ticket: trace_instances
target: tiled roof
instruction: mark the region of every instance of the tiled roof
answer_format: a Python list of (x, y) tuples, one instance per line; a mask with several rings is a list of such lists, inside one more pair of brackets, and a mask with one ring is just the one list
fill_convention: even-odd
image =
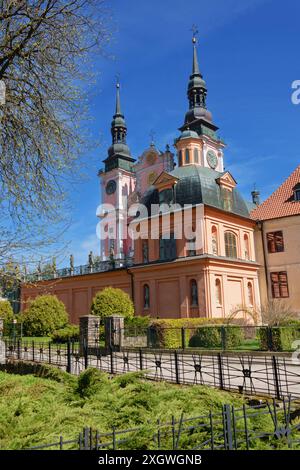
[(294, 189), (300, 182), (300, 164), (295, 170), (283, 183), (273, 194), (260, 205), (250, 213), (251, 218), (255, 220), (266, 220), (296, 215), (300, 215), (300, 201), (294, 201)]

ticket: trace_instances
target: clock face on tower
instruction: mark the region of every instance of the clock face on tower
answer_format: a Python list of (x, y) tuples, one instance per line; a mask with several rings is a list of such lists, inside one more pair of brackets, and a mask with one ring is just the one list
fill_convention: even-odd
[(207, 152), (207, 157), (206, 155), (207, 161), (208, 163), (211, 168), (214, 169), (217, 167), (218, 163), (218, 159), (216, 153), (211, 150)]
[(106, 192), (108, 195), (113, 194), (116, 190), (116, 182), (113, 180), (111, 180), (107, 183), (106, 188)]

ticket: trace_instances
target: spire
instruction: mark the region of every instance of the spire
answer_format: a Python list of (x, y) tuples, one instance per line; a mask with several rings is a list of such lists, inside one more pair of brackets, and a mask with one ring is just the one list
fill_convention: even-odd
[(131, 156), (130, 150), (126, 142), (127, 130), (127, 126), (125, 120), (124, 115), (121, 110), (120, 97), (120, 84), (119, 79), (117, 79), (116, 88), (116, 103), (115, 112), (111, 125), (112, 144), (108, 150), (108, 157), (104, 160), (105, 164), (105, 171), (109, 171), (115, 168), (122, 168), (131, 171), (131, 167), (134, 160)]
[(192, 74), (194, 75), (198, 75), (202, 77), (202, 76), (200, 73), (198, 61), (196, 45), (196, 37), (194, 36), (192, 40), (193, 44), (193, 67)]
[(193, 49), (192, 73), (189, 78), (187, 94), (189, 105), (189, 109), (185, 116), (185, 120), (184, 124), (179, 130), (185, 130), (189, 127), (191, 131), (195, 131), (200, 135), (204, 133), (214, 133), (217, 128), (212, 122), (212, 114), (208, 111), (206, 103), (207, 91), (207, 87), (199, 68), (197, 49), (197, 38), (198, 30), (194, 24), (192, 29), (193, 33), (192, 39)]
[(121, 111), (120, 98), (120, 86), (119, 79), (116, 84), (116, 106), (115, 113), (113, 117), (113, 120), (111, 125), (112, 141), (113, 144), (120, 143), (126, 144), (126, 140), (127, 128), (124, 116)]
[(120, 98), (120, 84), (118, 79), (116, 86), (117, 91), (116, 94), (116, 115), (122, 115), (121, 111)]

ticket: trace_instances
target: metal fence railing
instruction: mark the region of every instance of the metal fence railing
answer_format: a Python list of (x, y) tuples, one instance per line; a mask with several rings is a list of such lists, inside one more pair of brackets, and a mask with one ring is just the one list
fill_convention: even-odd
[(73, 440), (64, 439), (61, 435), (56, 442), (42, 444), (29, 448), (33, 450), (42, 449), (50, 449), (107, 450), (145, 449), (150, 450), (247, 450), (258, 448), (263, 449), (300, 449), (300, 424), (296, 417), (299, 410), (299, 403), (288, 398), (279, 403), (274, 399), (270, 402), (261, 403), (255, 406), (244, 406), (240, 408), (225, 404), (219, 412), (209, 412), (204, 415), (193, 417), (187, 417), (182, 414), (177, 418), (173, 416), (170, 422), (155, 421), (146, 423), (142, 426), (121, 430), (114, 427), (109, 432), (101, 432), (87, 427)]
[(144, 339), (143, 343), (147, 348), (162, 349), (192, 349), (230, 351), (294, 351), (296, 342), (300, 340), (300, 326), (289, 326), (279, 327), (257, 326), (221, 325), (216, 325), (203, 325), (192, 327), (162, 327), (158, 326), (142, 327), (129, 327), (122, 329), (121, 336), (125, 345), (129, 344), (133, 347), (140, 347), (143, 337)]
[(280, 399), (287, 396), (300, 397), (300, 362), (294, 360), (291, 355), (279, 355), (263, 353), (259, 354), (221, 352), (170, 350), (170, 351), (133, 348), (119, 351), (107, 351), (99, 347), (83, 348), (76, 343), (58, 344), (5, 340), (5, 347), (6, 359), (52, 364), (74, 374), (79, 374), (88, 367), (94, 367), (111, 374), (120, 374), (130, 372), (143, 372), (145, 377), (154, 380), (163, 380), (179, 384), (200, 384), (251, 395), (257, 395), (273, 397)]

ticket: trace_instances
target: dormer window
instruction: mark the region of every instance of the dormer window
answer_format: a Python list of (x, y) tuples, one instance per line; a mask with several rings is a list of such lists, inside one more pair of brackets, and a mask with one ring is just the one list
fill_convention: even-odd
[(295, 201), (300, 201), (300, 189), (298, 189), (294, 191), (294, 197)]
[(294, 201), (300, 201), (300, 182), (298, 183), (293, 187), (293, 191)]

